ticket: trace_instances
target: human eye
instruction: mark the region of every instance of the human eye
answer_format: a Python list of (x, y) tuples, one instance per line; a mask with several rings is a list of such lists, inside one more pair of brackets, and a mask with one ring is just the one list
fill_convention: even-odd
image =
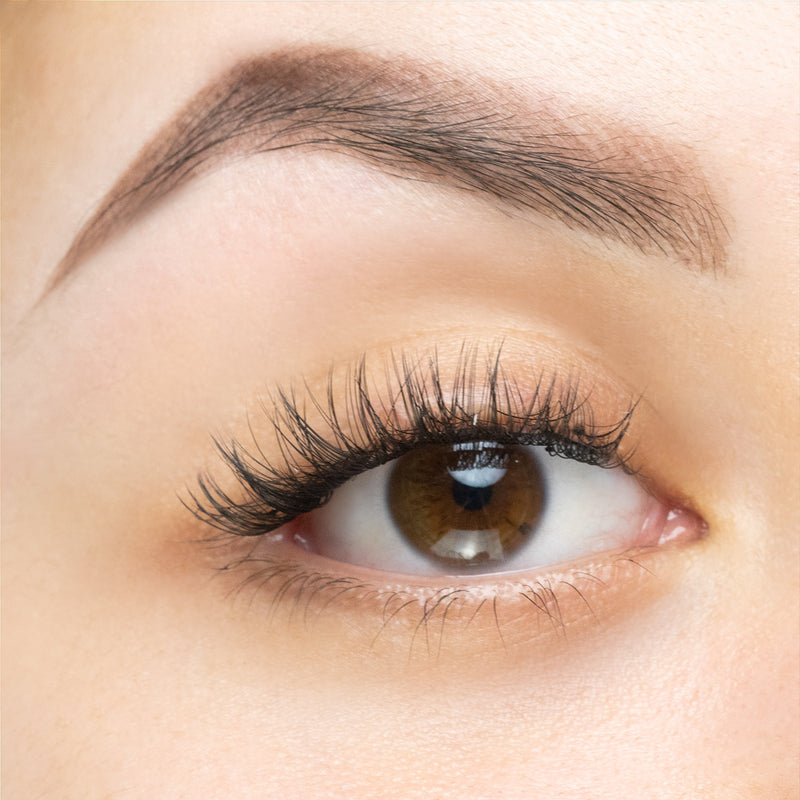
[(665, 519), (663, 504), (647, 493), (635, 478), (618, 466), (579, 460), (551, 445), (514, 444), (547, 435), (533, 432), (522, 437), (512, 433), (507, 440), (496, 432), (494, 439), (422, 445), (381, 466), (366, 471), (335, 490), (324, 507), (313, 513), (293, 535), (297, 544), (334, 560), (376, 569), (409, 574), (465, 575), (538, 569), (618, 548), (657, 544), (675, 528)]
[(218, 531), (207, 540), (227, 554), (221, 572), (238, 575), (237, 594), (246, 586), (267, 599), (271, 614), (285, 605), (309, 615), (358, 615), (371, 608), (376, 638), (392, 627), (410, 627), (412, 650), (420, 625), (440, 624), (436, 653), (440, 650), (445, 621), (474, 620), (485, 606), (505, 646), (501, 617), (508, 616), (519, 627), (520, 609), (549, 621), (551, 633), (595, 613), (595, 603), (649, 572), (646, 561), (654, 552), (702, 538), (706, 524), (693, 511), (662, 493), (638, 467), (634, 429), (643, 398), (616, 396), (584, 380), (579, 373), (564, 377), (552, 369), (528, 371), (522, 380), (506, 364), (502, 345), (465, 342), (455, 358), (393, 352), (378, 365), (366, 358), (344, 371), (331, 370), (322, 394), (309, 388), (276, 391), (260, 403), (261, 421), (250, 422), (251, 443), (218, 441), (225, 473), (201, 475), (186, 504), (199, 520)]

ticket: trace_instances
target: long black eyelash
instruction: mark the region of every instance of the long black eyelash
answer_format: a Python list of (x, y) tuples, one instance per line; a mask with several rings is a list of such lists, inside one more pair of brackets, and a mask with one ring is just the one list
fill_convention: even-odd
[[(335, 490), (351, 478), (397, 458), (419, 445), (477, 441), (544, 446), (550, 454), (604, 467), (628, 466), (618, 452), (636, 406), (633, 402), (618, 422), (604, 427), (595, 424), (588, 394), (582, 394), (578, 382), (540, 379), (533, 392), (525, 391), (504, 370), (500, 358), (502, 346), (488, 352), (483, 370), (479, 370), (480, 348), (463, 346), (449, 391), (443, 383), (437, 354), (419, 362), (406, 355), (392, 356), (386, 365), (384, 392), (377, 391), (370, 381), (365, 358), (346, 374), (344, 401), (337, 401), (333, 370), (330, 374), (326, 400), (321, 403), (306, 386), (301, 396), (294, 390), (279, 390), (262, 406), (272, 430), (278, 458), (267, 459), (253, 435), (254, 453), (235, 441), (228, 444), (215, 440), (218, 451), (238, 482), (235, 491), (226, 490), (208, 474), (201, 474), (186, 506), (202, 521), (227, 534), (254, 536), (268, 533), (324, 504)], [(317, 421), (312, 425), (307, 410), (311, 409)]]

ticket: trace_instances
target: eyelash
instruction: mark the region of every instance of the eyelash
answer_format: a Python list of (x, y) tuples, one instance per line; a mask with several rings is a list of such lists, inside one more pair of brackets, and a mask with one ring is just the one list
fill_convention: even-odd
[[(345, 377), (346, 394), (343, 407), (337, 402), (333, 370), (329, 376), (325, 405), (317, 400), (307, 386), (302, 401), (294, 390), (279, 390), (263, 408), (280, 452), (277, 462), (266, 459), (253, 433), (256, 456), (235, 440), (228, 444), (215, 440), (216, 448), (238, 484), (239, 499), (207, 474), (201, 474), (186, 506), (198, 519), (227, 535), (251, 537), (267, 534), (324, 504), (338, 487), (359, 474), (393, 460), (421, 445), (478, 441), (544, 446), (550, 454), (606, 468), (621, 467), (631, 474), (630, 455), (622, 457), (620, 445), (625, 437), (637, 403), (631, 403), (617, 422), (602, 426), (595, 423), (589, 393), (582, 393), (579, 382), (542, 374), (532, 392), (523, 390), (503, 368), (501, 361), (502, 344), (486, 353), (484, 374), (478, 376), (479, 348), (464, 343), (458, 359), (450, 392), (445, 392), (437, 353), (422, 362), (405, 355), (391, 355), (384, 367), (388, 403), (371, 386), (365, 357)], [(312, 425), (306, 412), (309, 405), (322, 422)]]

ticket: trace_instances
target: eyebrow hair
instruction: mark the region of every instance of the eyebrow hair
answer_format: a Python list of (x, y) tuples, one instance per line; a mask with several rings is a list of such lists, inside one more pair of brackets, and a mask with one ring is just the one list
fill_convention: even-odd
[(240, 62), (198, 93), (141, 151), (80, 231), (53, 274), (49, 289), (61, 282), (83, 258), (167, 194), (233, 155), (251, 155), (298, 147), (349, 153), (395, 176), (433, 182), (481, 194), (512, 208), (527, 210), (649, 254), (663, 254), (685, 264), (716, 271), (724, 265), (726, 229), (691, 148), (668, 143), (614, 121), (560, 107), (546, 96), (533, 103), (512, 87), (497, 87), (453, 76), (436, 67), (396, 58), (388, 60), (356, 51), (295, 48)]

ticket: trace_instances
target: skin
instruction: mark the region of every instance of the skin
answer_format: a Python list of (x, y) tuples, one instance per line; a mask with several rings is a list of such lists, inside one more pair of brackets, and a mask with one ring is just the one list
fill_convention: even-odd
[[(798, 796), (798, 390), (797, 13), (794, 4), (211, 4), (5, 5), (3, 9), (3, 454), (4, 796), (11, 798), (222, 797), (786, 798)], [(329, 365), (402, 348), (455, 353), (461, 341), (496, 342), (499, 331), (509, 341), (507, 366), (522, 384), (534, 381), (533, 364), (578, 371), (597, 387), (598, 414), (610, 421), (622, 397), (645, 395), (633, 432), (642, 469), (665, 498), (690, 507), (707, 523), (707, 534), (649, 554), (645, 569), (605, 570), (611, 588), (593, 596), (594, 619), (573, 601), (561, 636), (517, 610), (507, 612), (505, 642), (485, 614), (470, 629), (457, 612), (437, 655), (408, 646), (415, 622), (410, 615), (371, 647), (375, 608), (349, 600), (305, 624), (265, 592), (231, 593), (243, 576), (214, 574), (230, 557), (196, 541), (209, 533), (177, 500), (203, 469), (221, 470), (210, 434), (242, 435), (263, 388), (302, 378), (323, 387)], [(724, 214), (729, 235), (726, 270), (713, 274), (515, 214), (455, 190), (388, 177), (343, 155), (300, 152), (239, 160), (192, 182), (92, 253), (59, 289), (40, 299), (51, 275), (89, 214), (147, 141), (195, 92), (239, 59), (294, 44), (319, 44), (434, 61), (458, 72), (561, 97), (592, 112), (610, 113), (691, 150)]]

